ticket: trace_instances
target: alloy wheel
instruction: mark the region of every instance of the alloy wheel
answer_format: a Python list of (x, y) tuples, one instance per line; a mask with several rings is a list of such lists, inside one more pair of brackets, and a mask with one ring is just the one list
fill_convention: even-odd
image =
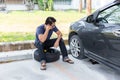
[(70, 43), (70, 48), (72, 56), (77, 57), (79, 57), (81, 50), (80, 51), (81, 46), (80, 48), (80, 43), (78, 39), (74, 38), (73, 38)]

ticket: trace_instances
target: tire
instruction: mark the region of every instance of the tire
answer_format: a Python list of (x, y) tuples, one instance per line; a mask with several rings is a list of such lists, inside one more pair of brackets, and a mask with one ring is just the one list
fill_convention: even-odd
[[(60, 56), (60, 51), (56, 50), (58, 49), (50, 48), (50, 50), (49, 48), (45, 54), (46, 54), (46, 61), (47, 63), (52, 62), (59, 60)], [(39, 50), (35, 50), (34, 54), (34, 58), (35, 60), (40, 62), (41, 60), (41, 54), (37, 51)]]
[(70, 37), (70, 43), (69, 41), (70, 48), (70, 52), (72, 56), (78, 59), (84, 59), (85, 57), (84, 52), (84, 48), (81, 40), (78, 35), (74, 35)]

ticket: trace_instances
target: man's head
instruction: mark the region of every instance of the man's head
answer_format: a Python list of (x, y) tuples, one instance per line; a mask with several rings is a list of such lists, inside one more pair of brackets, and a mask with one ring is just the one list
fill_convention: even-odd
[(55, 26), (56, 19), (53, 17), (47, 17), (46, 22), (45, 20), (45, 25), (49, 25), (53, 27)]

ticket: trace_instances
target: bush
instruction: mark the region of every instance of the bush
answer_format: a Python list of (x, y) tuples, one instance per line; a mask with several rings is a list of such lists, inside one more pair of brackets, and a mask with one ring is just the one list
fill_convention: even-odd
[(48, 9), (49, 11), (53, 11), (54, 10), (53, 5), (53, 0), (48, 0)]
[(53, 0), (38, 0), (38, 5), (40, 10), (46, 10), (53, 11), (54, 10), (53, 7)]
[(43, 0), (38, 0), (38, 6), (40, 10), (44, 10), (44, 7)]

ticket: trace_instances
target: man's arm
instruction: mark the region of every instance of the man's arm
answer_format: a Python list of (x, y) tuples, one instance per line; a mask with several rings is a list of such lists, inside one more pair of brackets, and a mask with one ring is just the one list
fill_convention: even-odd
[(55, 43), (54, 42), (54, 47), (58, 47), (59, 46), (59, 42), (62, 37), (62, 33), (58, 30), (56, 33), (58, 37)]
[(45, 25), (45, 30), (44, 34), (39, 34), (38, 37), (39, 39), (42, 43), (46, 41), (49, 31), (52, 27), (48, 25)]

